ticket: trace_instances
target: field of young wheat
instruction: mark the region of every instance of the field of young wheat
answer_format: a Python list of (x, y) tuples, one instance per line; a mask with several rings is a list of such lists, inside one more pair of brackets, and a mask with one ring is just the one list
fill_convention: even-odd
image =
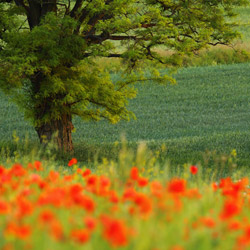
[[(201, 159), (201, 152), (208, 150), (227, 154), (236, 148), (241, 164), (246, 165), (250, 160), (250, 134), (249, 129), (250, 111), (250, 86), (249, 81), (250, 77), (249, 64), (235, 64), (231, 65), (200, 67), (181, 69), (176, 76), (177, 85), (161, 86), (151, 82), (138, 86), (138, 97), (129, 103), (130, 110), (134, 112), (138, 119), (112, 125), (104, 121), (96, 122), (88, 122), (74, 119), (75, 132), (72, 134), (75, 145), (75, 155), (79, 161), (88, 161), (98, 152), (101, 157), (114, 157), (120, 151), (117, 145), (123, 133), (132, 149), (135, 149), (139, 141), (146, 141), (151, 149), (159, 150), (165, 144), (166, 149), (161, 155), (177, 163), (183, 163), (191, 161), (195, 163)], [(27, 135), (31, 144), (38, 144), (38, 138), (34, 130), (23, 118), (22, 113), (1, 94), (0, 105), (0, 127), (1, 145), (12, 145), (13, 130), (22, 139)]]

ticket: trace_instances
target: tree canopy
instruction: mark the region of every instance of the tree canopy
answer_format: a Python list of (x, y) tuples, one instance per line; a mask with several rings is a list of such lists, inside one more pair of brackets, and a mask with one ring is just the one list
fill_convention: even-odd
[[(41, 142), (52, 139), (52, 134), (56, 133), (55, 139), (60, 149), (67, 151), (73, 151), (71, 132), (73, 128), (72, 117), (76, 115), (86, 119), (98, 120), (103, 118), (115, 123), (122, 119), (129, 120), (132, 114), (127, 108), (128, 99), (136, 97), (136, 90), (133, 85), (137, 80), (142, 81), (148, 78), (163, 79), (158, 71), (152, 70), (153, 76), (143, 76), (135, 71), (141, 72), (147, 62), (164, 64), (168, 65), (179, 64), (183, 55), (192, 53), (209, 45), (228, 44), (239, 34), (233, 29), (234, 25), (230, 19), (234, 14), (235, 7), (245, 4), (246, 0), (74, 0), (0, 0), (0, 88), (7, 94), (11, 95), (24, 112), (26, 117), (31, 120), (37, 132)], [(109, 72), (95, 62), (98, 57), (109, 58), (120, 58), (124, 64), (119, 80), (112, 79)], [(170, 53), (159, 53), (159, 48)]]

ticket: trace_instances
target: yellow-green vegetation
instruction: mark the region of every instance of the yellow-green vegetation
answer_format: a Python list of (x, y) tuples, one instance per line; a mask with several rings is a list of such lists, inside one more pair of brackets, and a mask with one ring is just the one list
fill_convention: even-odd
[[(91, 250), (100, 249), (105, 250), (111, 249), (137, 250), (152, 249), (156, 248), (160, 250), (205, 250), (214, 249), (219, 250), (250, 249), (249, 224), (249, 170), (244, 172), (237, 170), (235, 162), (236, 152), (232, 151), (230, 155), (221, 159), (212, 165), (215, 171), (211, 171), (202, 164), (195, 165), (185, 164), (177, 168), (167, 163), (160, 167), (155, 157), (141, 143), (136, 153), (131, 152), (123, 145), (117, 161), (111, 161), (105, 160), (101, 163), (97, 163), (91, 168), (78, 162), (75, 157), (64, 163), (53, 162), (52, 158), (40, 159), (37, 151), (33, 150), (28, 157), (18, 156), (11, 159), (0, 160), (1, 195), (0, 202), (0, 225), (1, 235), (0, 248), (26, 249), (30, 248), (40, 250), (52, 249), (57, 250), (82, 249)], [(232, 176), (226, 178), (221, 174), (223, 169)]]

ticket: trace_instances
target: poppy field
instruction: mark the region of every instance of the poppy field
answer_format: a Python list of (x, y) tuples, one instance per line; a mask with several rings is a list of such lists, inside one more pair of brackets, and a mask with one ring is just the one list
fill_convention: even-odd
[(167, 179), (163, 173), (150, 175), (148, 170), (140, 166), (131, 166), (117, 172), (111, 164), (104, 170), (92, 170), (80, 165), (74, 157), (63, 167), (63, 171), (54, 167), (46, 162), (35, 161), (27, 163), (5, 163), (9, 166), (0, 165), (0, 248), (5, 250), (18, 249), (148, 249), (156, 250), (161, 249), (179, 250), (184, 249), (248, 249), (250, 245), (250, 196), (249, 181), (247, 177), (237, 179), (226, 177), (214, 182), (205, 181), (201, 177), (202, 166), (186, 165), (185, 171), (182, 176)]

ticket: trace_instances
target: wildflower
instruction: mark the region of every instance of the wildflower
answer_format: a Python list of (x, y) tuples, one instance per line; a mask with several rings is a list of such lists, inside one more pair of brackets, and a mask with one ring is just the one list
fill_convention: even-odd
[(128, 200), (133, 200), (134, 196), (135, 198), (136, 192), (134, 188), (127, 188), (124, 192), (123, 196), (123, 200), (125, 201)]
[(51, 170), (49, 173), (48, 180), (49, 178), (50, 182), (53, 182), (59, 179), (60, 178), (60, 174), (58, 172)]
[(28, 184), (35, 183), (39, 183), (42, 179), (40, 175), (36, 174), (31, 174), (29, 177), (27, 185)]
[(90, 186), (95, 186), (96, 185), (98, 181), (98, 177), (95, 175), (91, 175), (87, 180), (87, 185)]
[(0, 215), (5, 214), (7, 214), (9, 210), (9, 206), (7, 202), (3, 201), (0, 200)]
[(38, 204), (41, 205), (45, 205), (50, 204), (54, 206), (58, 207), (62, 206), (65, 200), (66, 194), (67, 194), (65, 189), (60, 187), (55, 187), (57, 188), (51, 188), (46, 190), (46, 192), (42, 193), (39, 198), (38, 200)]
[(218, 183), (214, 182), (212, 184), (213, 191), (217, 191), (219, 187)]
[(19, 217), (23, 217), (29, 215), (33, 212), (33, 206), (31, 202), (23, 198), (18, 198), (17, 201), (18, 215)]
[(88, 230), (93, 231), (96, 227), (97, 224), (96, 219), (95, 219), (92, 217), (88, 216), (84, 218), (84, 223), (85, 225)]
[(183, 179), (182, 179), (175, 178), (171, 180), (168, 184), (168, 191), (171, 193), (176, 194), (180, 194), (185, 192), (186, 190), (186, 181)]
[(119, 198), (117, 194), (114, 190), (110, 190), (112, 191), (109, 191), (109, 198), (110, 202), (114, 203), (118, 203), (119, 202)]
[(81, 168), (77, 168), (76, 172), (78, 172), (76, 173), (81, 175), (82, 173), (82, 169)]
[(5, 169), (4, 167), (0, 165), (0, 177), (3, 173), (4, 175)]
[(124, 222), (120, 220), (109, 217), (105, 215), (103, 215), (102, 217), (101, 215), (101, 220), (103, 227), (103, 237), (110, 242), (111, 245), (115, 247), (123, 246), (127, 245), (128, 241), (127, 233), (127, 229)]
[(223, 178), (221, 179), (219, 184), (219, 188), (225, 189), (226, 188), (230, 188), (232, 185), (232, 181), (230, 177), (226, 177), (228, 178)]
[(104, 176), (100, 176), (99, 178), (99, 182), (98, 195), (103, 196), (105, 196), (109, 194), (109, 188), (111, 184), (110, 180), (106, 177)]
[(198, 171), (198, 170), (197, 166), (193, 165), (191, 167), (190, 165), (190, 170), (191, 174), (196, 175)]
[(35, 161), (34, 164), (35, 169), (38, 171), (42, 171), (43, 170), (42, 165), (43, 164), (39, 161)]
[(133, 180), (137, 180), (139, 177), (139, 172), (137, 167), (132, 167), (130, 171), (130, 178)]
[(148, 179), (143, 177), (140, 177), (140, 179), (139, 177), (137, 181), (139, 186), (142, 187), (146, 186), (148, 183)]
[(65, 175), (63, 179), (65, 180), (63, 181), (70, 182), (73, 180), (74, 176), (72, 175)]
[(198, 189), (194, 188), (192, 189), (188, 189), (185, 194), (185, 196), (192, 199), (193, 197), (193, 199), (197, 199), (201, 198), (201, 194), (199, 193)]
[(86, 177), (91, 174), (91, 170), (90, 169), (86, 169), (82, 174), (83, 177)]
[(9, 222), (11, 223), (8, 223), (5, 229), (5, 234), (9, 235), (13, 235), (18, 238), (21, 239), (25, 239), (29, 237), (31, 233), (31, 229), (29, 225), (19, 225), (13, 222)]
[(68, 166), (71, 167), (73, 165), (77, 164), (77, 159), (76, 158), (72, 158), (68, 163)]
[(162, 184), (158, 181), (152, 181), (150, 184), (151, 193), (155, 196), (159, 198), (163, 196), (163, 192), (164, 190)]
[(38, 185), (40, 189), (44, 189), (48, 184), (48, 183), (42, 180), (38, 182), (40, 183)]
[(239, 221), (230, 221), (228, 224), (228, 229), (233, 231), (237, 231), (237, 230), (241, 229), (241, 225)]
[(48, 210), (44, 210), (46, 211), (41, 212), (39, 216), (40, 221), (44, 223), (50, 223), (55, 220), (55, 216), (52, 211)]
[(216, 224), (213, 218), (209, 217), (201, 217), (200, 220), (202, 224), (208, 228), (214, 228)]
[(85, 195), (82, 195), (80, 192), (78, 195), (74, 195), (73, 197), (75, 204), (76, 204), (81, 207), (83, 208), (88, 212), (92, 213), (95, 209), (95, 204), (93, 200), (89, 197)]
[(71, 235), (72, 239), (81, 244), (82, 244), (86, 243), (89, 239), (90, 237), (89, 232), (85, 229), (76, 229), (71, 231)]
[(239, 247), (238, 249), (249, 249), (245, 247), (248, 247), (250, 244), (250, 226), (247, 226), (244, 230), (244, 234), (242, 236), (238, 237), (238, 238), (237, 242)]
[(50, 225), (50, 232), (53, 237), (57, 240), (61, 240), (63, 237), (63, 231), (61, 223), (57, 220), (53, 220), (53, 221)]
[(234, 200), (226, 200), (224, 204), (224, 205), (221, 215), (220, 214), (221, 219), (228, 219), (240, 213), (241, 209), (241, 207), (239, 203), (240, 202), (238, 202)]
[(69, 192), (71, 197), (74, 196), (75, 196), (82, 192), (83, 190), (83, 188), (81, 184), (74, 184), (69, 187)]
[(21, 164), (14, 164), (10, 170), (10, 174), (13, 176), (17, 177), (21, 177), (25, 175), (26, 173), (26, 171)]
[(147, 215), (152, 212), (152, 203), (149, 197), (146, 195), (142, 193), (137, 193), (134, 198), (134, 201), (139, 208), (140, 213), (144, 215)]
[(107, 177), (103, 176), (100, 176), (100, 186), (103, 188), (111, 186), (110, 185), (110, 181)]

